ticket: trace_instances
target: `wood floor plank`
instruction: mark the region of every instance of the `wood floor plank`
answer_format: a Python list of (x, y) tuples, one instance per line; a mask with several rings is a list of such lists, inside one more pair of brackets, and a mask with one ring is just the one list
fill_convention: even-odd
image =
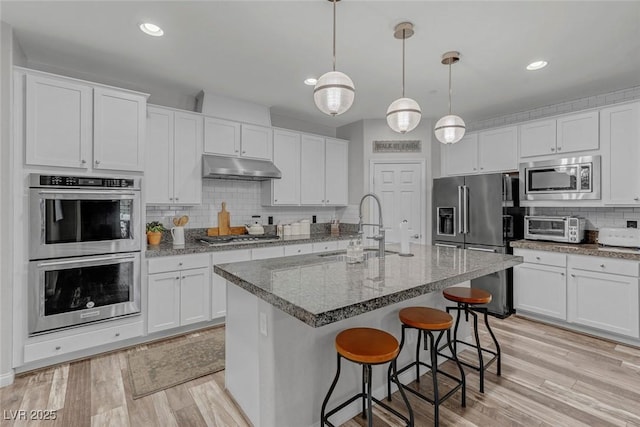
[(207, 426), (207, 424), (199, 410), (199, 409), (195, 403), (189, 406), (183, 407), (179, 409), (174, 412), (176, 421), (180, 427), (203, 427)]
[(126, 408), (122, 406), (120, 406), (107, 411), (101, 412), (91, 417), (91, 422), (90, 427), (130, 427), (129, 421)]
[(64, 400), (66, 395), (66, 391), (68, 378), (69, 365), (65, 364), (56, 368), (52, 379), (52, 383), (47, 405), (47, 409), (52, 410), (61, 410), (64, 406)]
[(158, 420), (160, 420), (162, 426), (171, 427), (178, 427), (178, 424), (171, 409), (165, 393), (163, 391), (155, 393), (150, 396), (152, 400), (154, 409), (156, 413)]
[(195, 402), (208, 426), (220, 427), (233, 426), (238, 426), (249, 427), (245, 421), (233, 402), (217, 385), (213, 380), (206, 383), (188, 388), (193, 397)]
[(66, 393), (65, 398), (65, 406), (58, 418), (64, 427), (88, 427), (91, 423), (91, 363), (89, 359), (77, 362), (71, 363), (69, 367)]

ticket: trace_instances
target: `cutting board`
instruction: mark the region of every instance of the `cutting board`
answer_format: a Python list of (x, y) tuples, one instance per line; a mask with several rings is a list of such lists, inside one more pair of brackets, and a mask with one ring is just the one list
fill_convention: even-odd
[(219, 235), (226, 235), (230, 234), (230, 213), (226, 209), (226, 202), (222, 202), (222, 208), (220, 212), (218, 212), (218, 229)]

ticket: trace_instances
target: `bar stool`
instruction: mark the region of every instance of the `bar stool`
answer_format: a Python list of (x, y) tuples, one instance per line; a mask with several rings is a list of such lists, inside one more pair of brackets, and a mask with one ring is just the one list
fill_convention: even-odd
[[(402, 397), (407, 408), (409, 416), (408, 418), (399, 412), (372, 396), (372, 366), (391, 362), (389, 369), (392, 374), (392, 380), (398, 385), (400, 384), (397, 378), (396, 367), (396, 358), (399, 352), (398, 340), (390, 334), (381, 330), (370, 328), (351, 328), (340, 332), (335, 339), (335, 345), (337, 352), (337, 373), (323, 402), (321, 412), (321, 426), (336, 427), (327, 419), (331, 416), (356, 400), (362, 397), (362, 417), (368, 419), (368, 426), (372, 427), (373, 423), (372, 400), (405, 422), (408, 427), (413, 427), (414, 423), (413, 412), (405, 394), (401, 392)], [(327, 404), (340, 376), (342, 358), (362, 365), (362, 392), (357, 394), (325, 414)]]
[[(486, 370), (492, 363), (497, 362), (497, 375), (501, 376), (501, 351), (497, 340), (488, 322), (488, 312), (486, 307), (478, 307), (477, 304), (488, 304), (492, 299), (492, 294), (482, 289), (465, 287), (451, 287), (443, 290), (443, 295), (446, 299), (457, 303), (456, 307), (446, 307), (448, 313), (452, 310), (457, 310), (457, 315), (454, 330), (454, 338), (453, 342), (454, 350), (457, 350), (457, 344), (460, 343), (476, 349), (478, 357), (478, 364), (477, 366), (461, 360), (460, 363), (479, 372), (480, 382), (480, 392), (484, 394), (484, 374)], [(469, 321), (469, 315), (473, 316), (473, 329), (475, 340), (475, 344), (469, 343), (458, 339), (457, 336), (461, 312), (465, 312), (465, 320)], [(482, 347), (480, 341), (478, 333), (478, 313), (482, 314), (484, 318), (484, 322), (489, 333), (496, 347), (495, 351)], [(492, 356), (488, 361), (484, 361), (483, 352), (490, 354)]]
[[(415, 395), (434, 405), (434, 423), (436, 427), (439, 425), (439, 405), (454, 394), (457, 390), (461, 389), (461, 406), (466, 408), (466, 391), (464, 371), (458, 360), (452, 344), (450, 330), (454, 320), (451, 315), (441, 310), (425, 307), (407, 307), (399, 311), (399, 317), (402, 324), (402, 335), (399, 352), (403, 349), (406, 329), (418, 329), (418, 336), (415, 361), (398, 370), (396, 376), (414, 366), (416, 367), (416, 382), (420, 383), (420, 365), (429, 368), (432, 374), (433, 388), (433, 397), (429, 397), (404, 385), (400, 386), (400, 391), (404, 388)], [(438, 368), (437, 358), (439, 354), (455, 361), (460, 373), (460, 379)], [(443, 375), (455, 381), (458, 384), (443, 396), (439, 394), (437, 373)], [(420, 360), (421, 338), (424, 334), (424, 348), (426, 351), (429, 343), (430, 365)], [(446, 331), (446, 342), (442, 348), (448, 346), (452, 354), (451, 358), (441, 353), (439, 344)], [(389, 369), (387, 386), (388, 400), (391, 401), (391, 372)], [(438, 336), (434, 339), (434, 332), (438, 332)]]

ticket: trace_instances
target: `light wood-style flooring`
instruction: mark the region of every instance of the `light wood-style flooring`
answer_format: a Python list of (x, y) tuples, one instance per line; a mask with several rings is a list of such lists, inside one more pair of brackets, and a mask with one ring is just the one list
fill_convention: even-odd
[[(459, 392), (440, 407), (440, 426), (522, 426), (527, 427), (590, 426), (640, 426), (640, 349), (605, 341), (512, 316), (506, 320), (490, 319), (503, 351), (502, 378), (495, 375), (495, 367), (491, 367), (486, 379), (485, 394), (478, 393), (478, 374), (468, 369), (467, 408), (460, 408)], [(0, 413), (2, 426), (127, 426), (248, 426), (231, 399), (224, 393), (224, 372), (213, 374), (134, 401), (131, 397), (126, 352), (136, 349), (122, 351), (18, 376), (13, 385), (0, 389)], [(56, 421), (12, 421), (5, 418), (18, 409), (29, 410), (45, 409), (58, 411)], [(416, 426), (432, 426), (433, 408), (411, 394), (409, 398), (416, 415)], [(397, 426), (402, 425), (385, 412), (376, 409), (375, 426)], [(348, 427), (365, 426), (367, 421), (357, 416), (344, 425)], [(420, 386), (422, 391), (428, 392), (431, 378), (423, 377)], [(402, 410), (400, 397), (394, 396), (393, 405)], [(444, 369), (454, 372), (451, 362), (446, 362)], [(196, 334), (175, 339), (188, 339)]]

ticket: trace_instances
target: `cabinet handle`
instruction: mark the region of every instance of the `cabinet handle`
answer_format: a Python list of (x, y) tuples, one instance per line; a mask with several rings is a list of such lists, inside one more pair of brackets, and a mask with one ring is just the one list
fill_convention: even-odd
[(278, 199), (274, 199), (274, 202), (278, 202)]
[(557, 151), (561, 151), (562, 147), (557, 147)]
[(542, 259), (538, 256), (536, 256), (536, 260), (540, 261), (538, 260)]
[(473, 169), (474, 171), (477, 170), (475, 167)]
[(327, 199), (326, 202), (327, 203), (329, 203), (331, 201)]
[(577, 277), (573, 274), (569, 275), (574, 278)]
[(180, 199), (177, 197), (176, 196), (175, 201), (178, 201)]
[(640, 197), (636, 197), (632, 200), (637, 201), (639, 201), (640, 199)]
[(99, 160), (95, 160), (95, 164), (98, 165), (100, 164), (100, 161)]
[(602, 268), (605, 268), (605, 264), (600, 264), (601, 269)]
[(178, 265), (181, 266), (184, 264), (181, 262), (179, 262)]
[(55, 349), (57, 351), (61, 350), (61, 346), (56, 346)]
[(561, 276), (565, 276), (565, 273), (561, 272), (560, 274)]
[(235, 152), (236, 153), (238, 153), (240, 151), (236, 149)]
[(181, 278), (178, 276), (174, 278), (176, 279), (174, 280), (178, 280)]
[(242, 153), (243, 154), (245, 154), (247, 152), (243, 150)]
[(82, 159), (81, 162), (82, 165), (85, 165), (86, 164), (86, 160), (84, 159)]
[(555, 148), (551, 148), (551, 152), (555, 152)]
[(480, 167), (480, 170), (484, 170), (484, 168), (482, 167)]
[(302, 250), (298, 249), (297, 252), (300, 253), (301, 251)]
[(115, 332), (115, 337), (119, 337), (120, 335), (120, 334), (118, 331), (116, 334)]

